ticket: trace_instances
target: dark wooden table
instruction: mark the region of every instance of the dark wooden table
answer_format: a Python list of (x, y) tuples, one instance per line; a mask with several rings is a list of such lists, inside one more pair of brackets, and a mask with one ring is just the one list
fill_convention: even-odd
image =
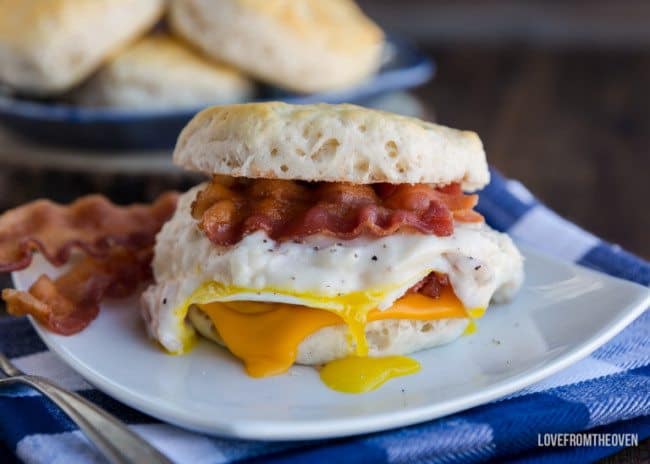
[(650, 198), (650, 51), (560, 51), (519, 48), (496, 49), (473, 47), (454, 47), (428, 50), (438, 63), (438, 73), (434, 81), (419, 90), (418, 95), (435, 110), (438, 122), (455, 127), (475, 130), (483, 139), (490, 163), (507, 175), (519, 179), (553, 209), (592, 232), (646, 258), (650, 258), (650, 208), (646, 203)]

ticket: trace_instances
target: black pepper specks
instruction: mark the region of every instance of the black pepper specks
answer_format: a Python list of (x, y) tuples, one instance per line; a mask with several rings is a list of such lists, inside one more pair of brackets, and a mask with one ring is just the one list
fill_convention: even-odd
[(313, 249), (315, 251), (319, 251), (319, 247), (318, 246), (314, 246)]
[(387, 248), (387, 244), (383, 244), (382, 246), (385, 250)]
[(378, 261), (378, 257), (375, 255), (373, 255), (371, 259), (373, 261)]
[(163, 298), (162, 302), (164, 306), (166, 303), (167, 305), (167, 298)]
[(267, 239), (263, 239), (263, 243), (268, 243), (268, 240)]
[(354, 258), (359, 258), (359, 257), (358, 253), (354, 253)]
[(474, 270), (477, 271), (483, 266), (480, 265), (478, 265), (474, 267)]

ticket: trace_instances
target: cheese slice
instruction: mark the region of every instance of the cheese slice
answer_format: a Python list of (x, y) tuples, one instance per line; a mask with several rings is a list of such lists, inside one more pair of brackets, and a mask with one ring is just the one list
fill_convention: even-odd
[(268, 304), (273, 307), (269, 311), (249, 313), (232, 309), (238, 306), (245, 310), (247, 302), (231, 302), (227, 304), (217, 302), (198, 305), (210, 318), (224, 343), (232, 353), (244, 362), (248, 374), (254, 377), (264, 377), (283, 373), (294, 363), (299, 345), (308, 335), (328, 326), (342, 324), (342, 319), (334, 313), (324, 310), (286, 304)]
[[(254, 377), (262, 377), (280, 374), (288, 370), (295, 361), (299, 344), (307, 337), (325, 327), (342, 324), (344, 320), (336, 313), (326, 310), (279, 303), (220, 302), (199, 305), (200, 309), (209, 316), (224, 343), (232, 353), (244, 362), (248, 374)], [(405, 319), (428, 320), (471, 317), (450, 288), (445, 288), (439, 298), (433, 299), (420, 294), (408, 294), (399, 299), (389, 308), (383, 311), (371, 310), (366, 317), (368, 322), (387, 319)], [(365, 334), (352, 333), (355, 343), (360, 336), (365, 340)]]
[(387, 319), (398, 319), (429, 320), (453, 318), (468, 318), (468, 313), (463, 306), (450, 287), (445, 287), (441, 292), (438, 298), (431, 298), (418, 293), (414, 293), (408, 294), (399, 299), (390, 307), (384, 311), (374, 310), (368, 314), (368, 322)]

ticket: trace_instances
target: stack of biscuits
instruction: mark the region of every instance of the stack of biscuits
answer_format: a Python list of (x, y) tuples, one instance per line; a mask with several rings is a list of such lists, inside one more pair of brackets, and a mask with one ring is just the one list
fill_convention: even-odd
[(138, 109), (169, 109), (246, 101), (254, 96), (257, 81), (299, 93), (325, 92), (351, 87), (370, 77), (379, 68), (384, 38), (381, 29), (351, 0), (0, 0), (0, 86), (20, 96), (61, 99), (80, 105)]

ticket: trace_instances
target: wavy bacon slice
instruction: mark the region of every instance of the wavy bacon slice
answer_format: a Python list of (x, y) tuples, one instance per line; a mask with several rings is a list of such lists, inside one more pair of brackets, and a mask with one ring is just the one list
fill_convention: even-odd
[(246, 235), (262, 229), (274, 240), (299, 239), (317, 233), (344, 239), (351, 239), (365, 234), (377, 237), (387, 236), (400, 231), (405, 231), (446, 236), (453, 234), (453, 221), (476, 222), (483, 220), (482, 216), (472, 210), (478, 200), (478, 195), (464, 195), (458, 183), (442, 188), (436, 188), (423, 184), (412, 185), (408, 184), (392, 185), (388, 184), (364, 185), (341, 183), (310, 183), (282, 180), (266, 180), (262, 179), (226, 184), (216, 178), (207, 187), (199, 192), (192, 206), (192, 214), (209, 239), (217, 245), (231, 245), (237, 243)]
[(143, 283), (151, 279), (151, 262), (156, 233), (172, 215), (176, 207), (177, 193), (166, 193), (151, 205), (116, 206), (103, 197), (96, 195), (81, 198), (67, 207), (40, 200), (12, 210), (0, 216), (0, 272), (22, 269), (30, 265), (33, 252), (38, 250), (54, 265), (60, 266), (68, 261), (73, 248), (77, 248), (86, 255), (71, 265), (70, 269), (55, 280), (42, 274), (27, 292), (10, 289), (2, 290), (9, 314), (19, 316), (30, 314), (54, 333), (69, 335), (81, 331), (98, 315), (100, 301), (106, 297), (122, 298), (130, 295)]
[(151, 279), (151, 261), (153, 254), (151, 247), (136, 251), (128, 250), (123, 247), (114, 247), (107, 256), (101, 259), (86, 256), (68, 271), (54, 280), (42, 274), (27, 292), (10, 289), (3, 289), (2, 296), (7, 305), (8, 313), (15, 316), (31, 315), (50, 330), (63, 335), (71, 335), (84, 329), (99, 314), (99, 303), (104, 297), (121, 298), (130, 295), (144, 282)]
[(59, 266), (68, 261), (72, 248), (79, 248), (89, 255), (96, 257), (106, 256), (117, 245), (135, 250), (150, 246), (154, 243), (156, 233), (174, 212), (177, 198), (177, 193), (167, 193), (162, 195), (151, 205), (135, 205), (124, 207), (116, 206), (104, 197), (99, 195), (86, 196), (66, 206), (56, 204), (47, 200), (39, 200), (9, 211), (0, 216), (0, 272), (8, 272), (26, 268), (30, 264), (33, 252), (38, 249), (51, 264)]

